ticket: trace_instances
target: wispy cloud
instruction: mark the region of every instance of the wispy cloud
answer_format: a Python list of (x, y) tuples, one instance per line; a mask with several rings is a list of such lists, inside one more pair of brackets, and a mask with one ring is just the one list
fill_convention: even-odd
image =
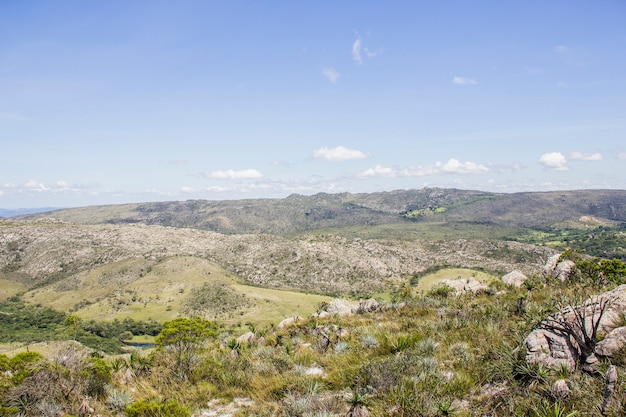
[(551, 153), (546, 153), (541, 156), (538, 162), (547, 169), (559, 171), (566, 171), (570, 169), (567, 165), (567, 159), (562, 153), (558, 152), (549, 152)]
[(352, 49), (352, 54), (353, 60), (357, 62), (358, 64), (362, 64), (361, 47), (361, 38), (359, 37), (353, 42)]
[(256, 169), (234, 170), (218, 170), (207, 173), (200, 174), (204, 177), (215, 179), (237, 180), (240, 179), (255, 179), (262, 178), (263, 174)]
[(334, 162), (338, 162), (350, 160), (356, 160), (368, 158), (366, 154), (358, 150), (350, 149), (343, 146), (337, 146), (339, 147), (331, 148), (325, 147), (318, 149), (313, 152), (313, 158), (325, 160)]
[(323, 75), (329, 79), (332, 83), (336, 83), (340, 76), (340, 74), (332, 67), (327, 67), (322, 70)]
[(396, 168), (385, 167), (381, 165), (377, 165), (359, 174), (359, 177), (384, 177), (388, 178), (407, 177), (415, 177), (431, 175), (446, 174), (469, 175), (482, 174), (491, 171), (487, 166), (470, 161), (462, 162), (453, 158), (444, 163), (438, 161), (434, 165), (420, 166), (414, 166), (402, 169)]
[(50, 189), (47, 187), (42, 183), (35, 180), (31, 179), (24, 186), (24, 188), (33, 191), (46, 191)]
[(351, 52), (353, 60), (359, 64), (363, 64), (363, 53), (368, 58), (374, 58), (382, 53), (382, 49), (374, 50), (373, 51), (364, 46), (361, 38), (357, 33), (357, 37), (353, 43), (352, 46)]
[(599, 161), (603, 159), (603, 157), (601, 153), (586, 154), (579, 152), (574, 152), (570, 155), (570, 159), (573, 160), (595, 161)]
[(622, 152), (618, 154), (618, 158), (621, 160), (626, 160), (626, 152)]
[(195, 192), (195, 190), (191, 187), (187, 186), (183, 186), (182, 188), (181, 186), (181, 192), (185, 194), (189, 194)]
[(458, 76), (454, 76), (456, 77), (453, 77), (452, 82), (457, 85), (477, 85), (478, 83), (476, 80), (468, 78)]

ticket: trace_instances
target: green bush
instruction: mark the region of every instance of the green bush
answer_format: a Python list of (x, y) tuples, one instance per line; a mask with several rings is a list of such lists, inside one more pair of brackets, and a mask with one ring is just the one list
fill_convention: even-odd
[(153, 400), (148, 401), (138, 401), (126, 407), (126, 413), (128, 417), (191, 417), (191, 412), (187, 407), (180, 405), (176, 400), (171, 400), (164, 402), (157, 402)]

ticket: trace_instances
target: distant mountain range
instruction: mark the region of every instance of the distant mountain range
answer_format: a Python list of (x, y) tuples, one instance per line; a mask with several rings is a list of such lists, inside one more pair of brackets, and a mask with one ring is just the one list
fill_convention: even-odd
[(367, 226), (421, 222), (454, 222), (490, 224), (510, 227), (541, 228), (562, 223), (593, 219), (601, 223), (613, 224), (626, 221), (626, 190), (593, 190), (542, 192), (530, 192), (509, 194), (453, 189), (425, 188), (418, 190), (403, 190), (362, 194), (330, 194), (322, 193), (311, 196), (294, 194), (283, 199), (261, 199), (218, 201), (196, 200), (84, 207), (58, 210), (51, 212), (19, 216), (25, 219), (50, 217), (77, 224), (139, 224), (192, 228), (230, 234), (251, 233), (286, 234), (353, 226)]
[(7, 218), (11, 217), (37, 213), (48, 212), (55, 210), (61, 210), (57, 207), (43, 207), (41, 208), (28, 208), (8, 209), (4, 209), (0, 208), (0, 217)]
[[(256, 306), (272, 305), (277, 292), (259, 296), (261, 289), (301, 291), (294, 299), (310, 294), (367, 296), (378, 293), (394, 291), (426, 272), (438, 268), (461, 268), (484, 271), (496, 277), (517, 269), (526, 274), (538, 274), (548, 257), (569, 247), (597, 256), (626, 258), (626, 190), (598, 190), (504, 194), (448, 189), (426, 189), (362, 194), (317, 194), (312, 196), (292, 195), (286, 198), (227, 201), (200, 200), (83, 207), (28, 214), (0, 220), (0, 300), (21, 293), (26, 301), (80, 314), (84, 317), (99, 317), (105, 310), (108, 319), (140, 316), (167, 320), (193, 306), (193, 295), (201, 293), (207, 284), (237, 300), (243, 295), (257, 297)], [(246, 310), (246, 317), (253, 317), (258, 313)]]

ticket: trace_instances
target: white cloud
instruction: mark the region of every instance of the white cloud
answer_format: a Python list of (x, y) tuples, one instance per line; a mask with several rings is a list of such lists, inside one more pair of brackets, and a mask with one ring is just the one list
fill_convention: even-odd
[(210, 186), (206, 188), (207, 191), (214, 192), (225, 192), (230, 190), (226, 187), (214, 186)]
[(552, 152), (550, 153), (546, 153), (541, 156), (538, 162), (546, 168), (559, 171), (565, 171), (569, 169), (567, 165), (567, 159), (562, 153), (558, 152)]
[(244, 170), (221, 170), (213, 171), (205, 175), (206, 177), (216, 179), (231, 179), (229, 180), (238, 179), (256, 179), (264, 177), (262, 173), (255, 169), (246, 169)]
[(487, 172), (489, 171), (489, 168), (483, 165), (472, 162), (461, 162), (455, 159), (451, 159), (444, 164), (437, 162), (434, 167), (444, 173), (463, 174), (475, 174)]
[(478, 83), (476, 80), (468, 78), (458, 76), (454, 76), (452, 80), (453, 83), (459, 85), (477, 85)]
[(574, 152), (570, 155), (570, 159), (575, 160), (594, 161), (598, 161), (603, 159), (602, 155), (599, 153), (589, 154), (585, 154), (578, 152)]
[(25, 184), (25, 188), (30, 190), (39, 191), (45, 191), (50, 190), (44, 184), (35, 180), (30, 180)]
[(361, 49), (361, 40), (359, 36), (354, 42), (352, 46), (352, 56), (355, 61), (359, 64), (363, 63), (362, 62)]
[(363, 159), (367, 158), (367, 155), (360, 151), (352, 149), (347, 148), (343, 146), (337, 146), (339, 147), (331, 148), (325, 147), (318, 149), (313, 152), (313, 158), (325, 160), (335, 162), (339, 162), (349, 160), (354, 160)]
[(187, 186), (183, 186), (182, 188), (181, 186), (181, 192), (186, 194), (188, 193), (192, 193), (196, 191), (191, 187)]
[(393, 168), (385, 167), (381, 165), (377, 165), (373, 168), (368, 169), (359, 175), (365, 177), (384, 177), (393, 178), (398, 176), (398, 171), (394, 170)]
[(372, 58), (377, 56), (383, 52), (383, 50), (381, 49), (375, 51), (371, 51), (367, 48), (364, 48), (364, 52), (366, 53), (367, 57)]
[(327, 77), (332, 83), (336, 83), (340, 75), (337, 71), (335, 71), (333, 67), (327, 67), (322, 70), (323, 75)]
[(618, 154), (618, 158), (622, 160), (626, 160), (626, 152), (622, 152)]
[(486, 173), (490, 171), (487, 166), (469, 161), (465, 162), (461, 162), (453, 158), (444, 163), (438, 161), (435, 164), (426, 166), (414, 166), (403, 169), (391, 168), (378, 165), (365, 171), (358, 175), (360, 177), (384, 177), (388, 178), (405, 177), (415, 177), (431, 175), (446, 174), (452, 174), (469, 175)]

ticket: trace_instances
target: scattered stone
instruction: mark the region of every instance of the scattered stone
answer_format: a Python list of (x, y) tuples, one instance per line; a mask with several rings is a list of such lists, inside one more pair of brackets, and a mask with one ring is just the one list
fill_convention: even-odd
[(322, 376), (324, 375), (324, 371), (322, 368), (316, 367), (310, 367), (305, 370), (304, 375), (309, 376)]
[(356, 312), (359, 313), (368, 313), (376, 311), (379, 307), (379, 303), (374, 299), (372, 298), (368, 298), (370, 299), (363, 299), (359, 300), (359, 304)]
[(334, 299), (329, 302), (327, 307), (326, 312), (332, 315), (344, 316), (352, 314), (353, 310), (359, 306), (354, 303), (344, 299)]
[(508, 285), (510, 285), (518, 288), (522, 286), (525, 280), (527, 280), (527, 276), (518, 270), (515, 270), (505, 275), (501, 278), (502, 282)]
[(617, 369), (615, 365), (611, 365), (607, 371), (605, 379), (605, 387), (603, 395), (604, 398), (601, 410), (602, 415), (606, 415), (607, 412), (614, 394), (617, 381), (618, 377)]
[(555, 381), (551, 388), (551, 394), (554, 399), (559, 400), (563, 400), (567, 398), (571, 395), (571, 390), (568, 385), (566, 379), (560, 379)]
[(489, 289), (488, 285), (477, 280), (473, 277), (466, 279), (462, 278), (458, 279), (445, 279), (440, 282), (441, 285), (446, 285), (454, 289), (457, 295), (459, 295), (471, 292), (472, 293), (476, 293), (479, 291), (483, 290), (485, 291)]
[(303, 319), (302, 318), (302, 317), (298, 315), (282, 320), (277, 327), (280, 328), (285, 328), (290, 327), (296, 324)]
[(256, 337), (254, 333), (250, 331), (249, 331), (236, 338), (237, 343), (254, 343), (256, 339)]

